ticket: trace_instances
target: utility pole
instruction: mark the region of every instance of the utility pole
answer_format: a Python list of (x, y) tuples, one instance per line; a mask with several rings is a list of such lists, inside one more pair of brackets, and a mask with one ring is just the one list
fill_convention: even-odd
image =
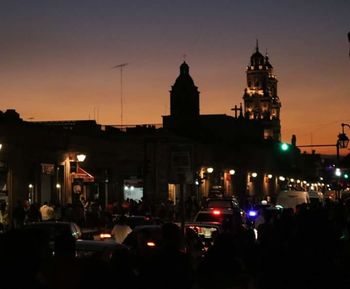
[(129, 64), (127, 63), (124, 63), (117, 65), (112, 68), (120, 68), (120, 122), (121, 128), (123, 125), (123, 68)]

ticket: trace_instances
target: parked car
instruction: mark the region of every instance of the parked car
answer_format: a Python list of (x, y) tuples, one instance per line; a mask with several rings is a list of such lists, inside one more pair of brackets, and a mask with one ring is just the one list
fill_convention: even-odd
[(244, 213), (244, 211), (238, 208), (220, 208), (215, 207), (211, 208), (206, 208), (199, 211), (195, 216), (193, 220), (193, 222), (211, 222), (223, 224), (223, 221), (232, 219), (234, 217), (238, 217), (238, 215), (240, 219), (243, 223)]
[(237, 199), (235, 197), (231, 196), (232, 197), (211, 197), (207, 198), (204, 207), (207, 208), (222, 208), (224, 209), (229, 208), (236, 209), (234, 208), (239, 208), (239, 203)]
[(309, 204), (310, 200), (309, 193), (305, 191), (286, 190), (282, 190), (278, 195), (276, 201), (276, 206), (278, 206), (284, 208), (292, 208), (295, 212), (297, 205), (305, 204)]
[(79, 226), (72, 222), (50, 221), (46, 222), (37, 222), (28, 224), (23, 227), (23, 231), (27, 232), (31, 231), (35, 233), (40, 232), (45, 234), (42, 235), (47, 237), (49, 242), (49, 247), (53, 256), (55, 253), (57, 242), (61, 237), (70, 235), (75, 242), (71, 244), (71, 248), (75, 250), (75, 256), (78, 258), (93, 258), (97, 259), (101, 261), (109, 261), (112, 256), (116, 250), (128, 250), (125, 246), (117, 243), (111, 239), (107, 241), (81, 239), (83, 234)]
[(310, 204), (321, 205), (325, 204), (324, 203), (324, 196), (322, 192), (316, 191), (308, 191), (309, 196)]
[[(122, 216), (126, 219), (125, 223), (133, 230), (135, 228), (139, 226), (152, 225), (158, 225), (162, 224), (162, 222), (158, 217), (154, 217), (146, 215), (147, 216), (141, 215), (124, 215)], [(109, 229), (109, 227), (91, 230), (87, 232), (86, 231), (85, 238), (83, 239), (87, 239), (100, 240), (107, 241), (113, 239), (113, 230), (114, 226), (110, 227)], [(122, 215), (114, 215), (113, 218), (113, 224), (117, 224), (120, 219)]]
[(86, 240), (78, 239), (75, 244), (76, 252), (76, 258), (92, 259), (101, 261), (110, 262), (113, 256), (122, 252), (127, 252), (128, 250), (126, 246), (115, 242), (113, 240), (104, 242), (99, 241), (95, 240)]
[[(252, 231), (252, 234), (254, 234), (252, 228), (247, 225), (246, 220), (246, 213), (242, 209), (238, 208), (233, 209), (229, 208), (221, 209), (223, 208), (208, 208), (199, 211), (194, 218), (193, 222), (206, 223), (213, 223), (220, 224), (220, 232), (226, 231), (227, 232), (235, 232), (243, 230), (243, 231), (247, 230)], [(210, 243), (206, 244), (210, 246)]]
[[(163, 244), (162, 229), (162, 225), (146, 225), (136, 227), (126, 238), (123, 243), (123, 245), (127, 246), (131, 253), (133, 257), (139, 259), (146, 258), (152, 258), (157, 251), (161, 248)], [(179, 244), (180, 250), (187, 253), (191, 256), (193, 263), (196, 266), (204, 256), (206, 250), (204, 245), (201, 239), (195, 231), (187, 225), (185, 232), (185, 240), (183, 240), (183, 243)]]
[[(133, 229), (138, 226), (149, 225), (158, 225), (162, 224), (162, 220), (159, 219), (161, 218), (151, 216), (149, 215), (126, 215), (124, 216), (128, 219), (126, 221), (127, 225), (129, 225), (131, 229)], [(113, 221), (114, 223), (118, 222), (118, 221), (121, 216), (122, 215), (113, 215)]]
[(218, 222), (186, 222), (184, 226), (188, 227), (196, 232), (199, 237), (204, 244), (206, 250), (211, 246), (212, 246), (216, 237), (216, 236), (220, 234), (222, 230), (222, 224)]
[(26, 230), (34, 229), (38, 229), (43, 230), (48, 233), (50, 241), (51, 240), (53, 240), (60, 235), (67, 233), (72, 235), (75, 239), (79, 239), (83, 237), (83, 233), (81, 229), (77, 224), (73, 222), (55, 221), (44, 221), (42, 222), (34, 222), (27, 224), (22, 228)]

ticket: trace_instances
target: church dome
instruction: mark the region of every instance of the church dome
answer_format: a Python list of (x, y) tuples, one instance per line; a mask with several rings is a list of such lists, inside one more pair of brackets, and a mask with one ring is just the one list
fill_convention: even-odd
[(192, 78), (189, 73), (189, 68), (188, 64), (185, 61), (181, 64), (180, 69), (180, 74), (177, 78), (175, 82), (174, 87), (195, 87), (194, 82)]

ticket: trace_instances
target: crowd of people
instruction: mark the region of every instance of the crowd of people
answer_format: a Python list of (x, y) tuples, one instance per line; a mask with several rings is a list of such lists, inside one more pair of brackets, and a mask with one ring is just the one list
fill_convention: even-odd
[[(261, 208), (255, 221), (257, 236), (239, 218), (223, 221), (221, 232), (215, 237), (214, 242), (197, 265), (193, 266), (187, 252), (180, 247), (182, 235), (179, 226), (165, 216), (162, 228), (163, 244), (152, 258), (139, 258), (135, 264), (135, 259), (124, 253), (115, 256), (109, 264), (77, 260), (71, 255), (64, 254), (65, 250), (57, 251), (56, 261), (49, 260), (43, 255), (45, 246), (42, 240), (38, 240), (39, 236), (25, 236), (17, 230), (10, 230), (8, 235), (0, 237), (0, 245), (8, 250), (1, 252), (2, 266), (6, 265), (5, 273), (12, 269), (29, 277), (34, 288), (46, 289), (73, 288), (93, 288), (105, 285), (114, 288), (173, 288), (204, 289), (215, 288), (256, 289), (299, 288), (303, 289), (318, 288), (349, 288), (350, 278), (348, 274), (350, 267), (350, 201), (327, 201), (323, 204), (311, 205), (298, 205), (295, 210), (291, 209)], [(123, 203), (110, 207), (111, 213), (120, 212), (125, 213), (145, 207), (145, 204), (133, 205)], [(56, 278), (58, 273), (51, 271), (47, 272), (48, 268), (57, 268), (60, 263), (61, 276), (65, 271), (72, 279), (70, 284), (63, 282), (57, 283), (49, 281)], [(42, 219), (56, 217), (56, 210), (49, 204), (44, 204), (37, 209)], [(119, 236), (124, 239), (128, 232), (124, 232)], [(62, 209), (60, 217), (65, 217), (66, 213)], [(121, 217), (119, 226), (125, 227)], [(44, 262), (58, 262), (49, 266)], [(30, 264), (30, 270), (25, 266)], [(8, 288), (21, 288), (16, 286)], [(71, 270), (75, 272), (73, 277)]]
[(184, 208), (179, 200), (176, 204), (171, 200), (160, 202), (148, 202), (144, 200), (137, 201), (132, 199), (127, 199), (121, 202), (118, 201), (111, 203), (105, 208), (100, 204), (98, 200), (87, 200), (81, 196), (77, 202), (62, 205), (56, 202), (48, 202), (46, 201), (41, 204), (26, 200), (22, 201), (18, 200), (13, 208), (11, 220), (9, 219), (8, 207), (5, 202), (0, 202), (0, 232), (10, 228), (19, 228), (28, 223), (41, 221), (56, 220), (74, 222), (83, 228), (92, 228), (110, 226), (114, 215), (148, 215), (156, 217), (166, 221), (172, 221), (179, 220), (182, 215), (182, 210), (186, 220), (191, 221), (200, 206), (193, 196), (187, 198), (184, 203)]

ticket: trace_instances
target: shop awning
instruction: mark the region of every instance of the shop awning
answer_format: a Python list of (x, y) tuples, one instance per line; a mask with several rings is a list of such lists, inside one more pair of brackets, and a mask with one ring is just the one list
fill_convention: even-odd
[(74, 178), (78, 178), (83, 180), (83, 182), (94, 182), (94, 176), (89, 173), (80, 167), (77, 168), (77, 173), (74, 174)]

